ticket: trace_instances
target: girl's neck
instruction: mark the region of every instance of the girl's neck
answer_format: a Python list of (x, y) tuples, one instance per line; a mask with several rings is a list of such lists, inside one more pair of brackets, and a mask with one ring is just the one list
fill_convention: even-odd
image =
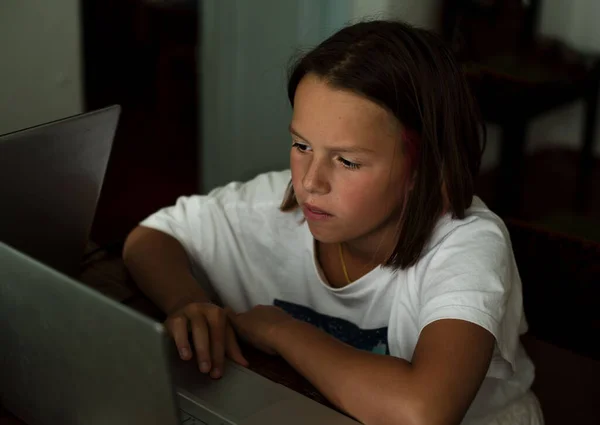
[(356, 240), (347, 241), (342, 243), (343, 249), (347, 257), (356, 262), (373, 268), (386, 262), (392, 254), (396, 245), (396, 234), (395, 229), (381, 229), (381, 231)]

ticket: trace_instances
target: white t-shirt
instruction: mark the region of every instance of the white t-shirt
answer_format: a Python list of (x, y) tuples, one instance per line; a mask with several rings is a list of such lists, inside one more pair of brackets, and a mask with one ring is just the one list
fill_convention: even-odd
[[(334, 288), (326, 283), (315, 256), (315, 243), (301, 211), (283, 213), (279, 208), (290, 180), (290, 171), (265, 173), (244, 184), (235, 182), (202, 196), (180, 197), (175, 205), (161, 210), (144, 220), (141, 225), (163, 231), (180, 241), (189, 257), (196, 276), (205, 273), (211, 286), (204, 288), (220, 302), (238, 312), (245, 311), (258, 304), (277, 305), (297, 319), (307, 321), (356, 348), (394, 356), (411, 361), (421, 330), (434, 321), (447, 318), (467, 320), (483, 327), (495, 336), (496, 346), (486, 378), (463, 423), (480, 423), (481, 419), (503, 409), (527, 394), (534, 377), (533, 365), (520, 344), (519, 337), (527, 328), (523, 310), (521, 284), (507, 230), (502, 221), (475, 196), (464, 220), (456, 220), (447, 215), (440, 219), (418, 262), (408, 269), (396, 271), (380, 266), (346, 287)], [(530, 417), (525, 423), (542, 423)]]

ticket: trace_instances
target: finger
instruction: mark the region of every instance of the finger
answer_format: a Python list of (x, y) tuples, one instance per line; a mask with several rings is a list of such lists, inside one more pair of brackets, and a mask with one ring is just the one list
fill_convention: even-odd
[(211, 377), (218, 378), (221, 376), (223, 369), (225, 353), (225, 333), (226, 319), (225, 314), (222, 309), (216, 307), (207, 313), (206, 317), (209, 328), (210, 342), (210, 347), (212, 363)]
[(194, 345), (200, 370), (203, 373), (208, 373), (211, 368), (211, 359), (209, 345), (209, 336), (207, 323), (203, 315), (199, 315), (192, 320), (191, 325), (192, 336), (194, 341)]
[(229, 322), (226, 327), (226, 345), (225, 343), (226, 353), (227, 357), (239, 364), (245, 367), (249, 367), (249, 363), (244, 356), (238, 342), (234, 331)]
[(168, 320), (166, 324), (167, 329), (170, 333), (174, 340), (181, 359), (186, 360), (191, 359), (192, 355), (191, 348), (189, 342), (187, 324), (187, 318), (183, 317), (179, 317)]

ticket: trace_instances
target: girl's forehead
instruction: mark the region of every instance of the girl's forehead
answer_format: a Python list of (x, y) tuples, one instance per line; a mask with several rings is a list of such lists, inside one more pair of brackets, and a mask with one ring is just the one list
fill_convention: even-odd
[(401, 133), (401, 124), (392, 113), (365, 97), (353, 92), (333, 87), (324, 80), (312, 75), (306, 75), (299, 84), (295, 94), (292, 127), (310, 141), (311, 137), (323, 140), (350, 139), (358, 142), (392, 138), (396, 141)]

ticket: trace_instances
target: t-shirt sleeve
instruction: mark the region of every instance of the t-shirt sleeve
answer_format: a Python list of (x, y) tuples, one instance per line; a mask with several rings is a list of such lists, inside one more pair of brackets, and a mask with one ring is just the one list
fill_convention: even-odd
[(260, 175), (245, 183), (234, 182), (222, 187), (215, 189), (206, 195), (199, 195), (180, 197), (174, 205), (161, 209), (140, 222), (141, 226), (158, 230), (175, 238), (181, 243), (189, 258), (196, 275), (205, 274), (211, 283), (218, 284), (214, 280), (226, 280), (232, 285), (242, 285), (242, 278), (239, 268), (244, 264), (247, 247), (252, 245), (252, 238), (258, 235), (268, 224), (268, 218), (263, 211), (277, 211), (290, 178), (289, 172), (275, 172)]
[(503, 223), (499, 221), (478, 218), (455, 229), (441, 242), (422, 275), (420, 298), (421, 307), (418, 317), (419, 334), (429, 323), (443, 319), (459, 319), (474, 323), (488, 330), (496, 338), (496, 349), (488, 375), (500, 378), (505, 378), (514, 372), (516, 365), (516, 353), (518, 348), (519, 334), (524, 325), (521, 285), (508, 233)]
[(161, 231), (174, 237), (182, 244), (188, 253), (195, 257), (197, 254), (210, 255), (216, 242), (215, 237), (218, 232), (220, 238), (235, 232), (238, 224), (245, 216), (244, 212), (251, 212), (260, 208), (266, 204), (271, 205), (276, 205), (282, 201), (286, 186), (289, 181), (289, 171), (262, 174), (245, 183), (235, 182), (215, 189), (205, 195), (181, 196), (174, 205), (159, 210), (140, 222), (140, 225)]
[(236, 237), (238, 221), (236, 208), (227, 208), (231, 204), (236, 204), (240, 199), (240, 185), (236, 183), (219, 189), (207, 195), (182, 196), (178, 198), (174, 205), (163, 208), (143, 220), (139, 225), (160, 231), (173, 237), (180, 242), (190, 262), (191, 270), (202, 288), (213, 301), (221, 303), (222, 299), (217, 290), (215, 280), (219, 270), (227, 269), (227, 278), (235, 284), (238, 279), (238, 274), (230, 265), (226, 268), (225, 258), (235, 258), (236, 253), (239, 249)]
[(191, 260), (199, 258), (200, 251), (209, 244), (213, 236), (212, 231), (216, 226), (208, 222), (214, 218), (218, 220), (224, 219), (223, 214), (211, 214), (210, 210), (219, 208), (209, 196), (198, 196), (183, 196), (179, 197), (174, 205), (163, 208), (141, 221), (139, 225), (160, 231), (171, 236), (180, 242), (186, 252)]

